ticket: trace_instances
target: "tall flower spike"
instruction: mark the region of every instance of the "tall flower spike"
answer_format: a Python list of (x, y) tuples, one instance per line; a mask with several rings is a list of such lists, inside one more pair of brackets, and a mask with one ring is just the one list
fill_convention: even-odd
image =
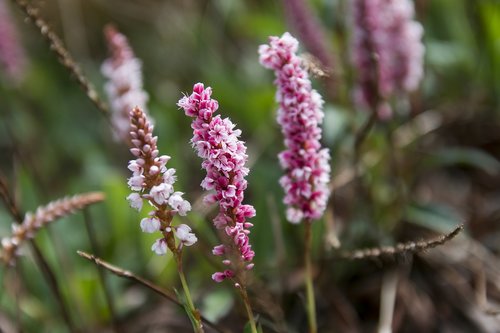
[(365, 107), (369, 107), (377, 112), (380, 118), (388, 118), (393, 114), (387, 101), (396, 93), (408, 92), (416, 89), (423, 75), (423, 58), (425, 49), (422, 43), (423, 29), (420, 23), (413, 20), (414, 12), (413, 2), (409, 0), (353, 0), (353, 26), (352, 61), (357, 70), (358, 82), (354, 97), (357, 104)]
[(51, 222), (80, 210), (90, 205), (104, 200), (104, 194), (97, 192), (92, 192), (73, 196), (69, 198), (65, 198), (54, 201), (45, 206), (38, 207), (35, 213), (27, 213), (23, 221), (20, 225), (12, 224), (12, 236), (2, 239), (1, 246), (3, 250), (0, 255), (0, 259), (5, 263), (11, 265), (15, 264), (15, 257), (18, 253), (18, 249), (26, 239), (33, 238), (37, 230), (45, 226)]
[(216, 255), (224, 255), (228, 258), (222, 262), (231, 268), (212, 275), (213, 280), (219, 282), (238, 275), (240, 271), (253, 268), (252, 260), (255, 254), (249, 242), (249, 229), (253, 225), (246, 220), (255, 216), (254, 206), (243, 204), (244, 192), (247, 187), (246, 177), (250, 170), (244, 166), (247, 160), (246, 147), (239, 139), (242, 130), (234, 129), (235, 125), (227, 118), (222, 119), (220, 115), (213, 116), (218, 108), (218, 102), (210, 97), (212, 92), (210, 87), (205, 88), (201, 82), (194, 85), (192, 94), (179, 99), (178, 106), (184, 109), (186, 115), (194, 118), (192, 125), (194, 137), (190, 140), (199, 157), (203, 159), (202, 167), (206, 170), (207, 174), (201, 184), (202, 188), (208, 191), (214, 189), (214, 193), (208, 194), (205, 198), (206, 203), (219, 203), (219, 212), (213, 221), (216, 228), (224, 230), (227, 237), (225, 244), (216, 246), (212, 252)]
[(165, 255), (168, 249), (172, 252), (176, 263), (179, 276), (186, 298), (187, 308), (195, 333), (203, 333), (203, 327), (199, 312), (194, 306), (182, 267), (182, 252), (183, 246), (190, 246), (197, 242), (197, 237), (191, 232), (191, 228), (184, 224), (176, 226), (172, 225), (173, 216), (177, 214), (184, 216), (192, 209), (189, 202), (183, 199), (183, 193), (174, 191), (174, 184), (176, 180), (175, 169), (165, 166), (171, 157), (165, 155), (159, 156), (157, 145), (157, 137), (153, 135), (153, 126), (139, 107), (135, 107), (130, 113), (131, 143), (134, 147), (129, 150), (137, 158), (130, 161), (128, 167), (132, 174), (128, 182), (129, 186), (134, 192), (127, 197), (132, 207), (140, 211), (143, 205), (143, 200), (147, 200), (153, 208), (149, 213), (148, 217), (141, 219), (140, 226), (143, 232), (150, 233), (160, 232), (162, 236), (153, 243), (151, 250), (159, 255)]
[(330, 179), (329, 150), (325, 148), (321, 149), (321, 125), (324, 115), (322, 109), (323, 101), (321, 97), (311, 86), (307, 71), (301, 65), (301, 58), (296, 55), (298, 48), (298, 41), (287, 32), (281, 37), (270, 37), (268, 45), (259, 46), (260, 62), (264, 67), (275, 70), (277, 90), (276, 98), (279, 105), (277, 120), (284, 136), (285, 150), (278, 155), (282, 167), (285, 171), (285, 175), (279, 180), (285, 192), (284, 203), (288, 206), (286, 215), (289, 222), (298, 223), (303, 220), (311, 221), (318, 219), (323, 215), (329, 195), (328, 183)]
[(112, 113), (111, 120), (114, 131), (114, 136), (116, 140), (129, 141), (129, 114), (133, 107), (138, 106), (144, 111), (148, 100), (148, 94), (143, 90), (142, 67), (142, 63), (134, 54), (125, 36), (117, 31), (113, 26), (109, 25), (105, 27), (104, 32), (111, 56), (102, 65), (101, 70), (104, 76), (108, 79), (105, 88), (110, 104)]
[[(171, 157), (165, 155), (159, 156), (157, 145), (157, 137), (153, 135), (153, 126), (140, 108), (136, 107), (130, 112), (131, 136), (131, 142), (133, 146), (130, 151), (137, 158), (130, 161), (128, 167), (132, 174), (128, 181), (128, 185), (133, 192), (127, 198), (132, 208), (142, 210), (143, 201), (147, 200), (154, 208), (147, 217), (141, 220), (140, 225), (143, 232), (148, 233), (161, 232), (162, 237), (156, 240), (151, 249), (158, 255), (166, 254), (168, 248), (175, 253), (182, 245), (189, 246), (194, 244), (197, 240), (196, 236), (191, 232), (191, 228), (186, 225), (173, 226), (171, 222), (174, 215), (185, 216), (191, 209), (190, 203), (183, 199), (183, 193), (174, 191), (174, 184), (176, 180), (175, 169), (166, 166)], [(175, 244), (174, 234), (179, 239), (179, 248)]]
[(8, 9), (5, 0), (0, 0), (0, 63), (7, 76), (15, 81), (21, 80), (24, 74), (26, 65), (26, 59), (23, 47), (20, 44), (20, 39), (13, 21), (12, 22), (11, 14)]

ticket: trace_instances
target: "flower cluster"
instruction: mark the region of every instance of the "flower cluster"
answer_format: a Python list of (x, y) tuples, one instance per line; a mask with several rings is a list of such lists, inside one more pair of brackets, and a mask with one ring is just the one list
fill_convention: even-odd
[(259, 46), (260, 62), (264, 67), (274, 70), (276, 75), (275, 83), (278, 89), (276, 97), (280, 106), (278, 112), (277, 120), (281, 127), (286, 148), (279, 156), (281, 165), (286, 173), (279, 181), (285, 192), (284, 202), (287, 206), (287, 220), (293, 223), (298, 223), (303, 220), (310, 221), (318, 219), (323, 215), (329, 195), (328, 185), (330, 177), (329, 149), (321, 149), (321, 125), (324, 115), (322, 109), (323, 101), (321, 97), (311, 86), (307, 71), (301, 65), (301, 58), (296, 55), (298, 47), (298, 41), (286, 32), (282, 37), (270, 37), (268, 45)]
[(27, 213), (22, 223), (18, 225), (12, 224), (12, 236), (7, 238), (3, 238), (1, 242), (1, 247), (3, 250), (0, 255), (0, 260), (7, 264), (13, 265), (15, 262), (15, 258), (18, 253), (19, 246), (27, 239), (33, 238), (37, 230), (43, 227), (49, 223), (90, 205), (104, 200), (104, 194), (97, 192), (92, 192), (54, 201), (45, 206), (38, 207), (35, 213)]
[(178, 106), (182, 108), (187, 116), (194, 118), (191, 126), (194, 135), (191, 141), (199, 157), (203, 159), (202, 167), (206, 170), (207, 174), (201, 184), (202, 188), (208, 191), (214, 189), (214, 193), (208, 194), (205, 198), (205, 202), (210, 203), (219, 202), (219, 212), (213, 221), (216, 228), (224, 230), (229, 240), (225, 244), (216, 246), (213, 250), (213, 255), (231, 257), (222, 262), (232, 268), (221, 272), (216, 272), (212, 277), (216, 282), (220, 282), (227, 278), (232, 278), (242, 269), (251, 269), (253, 265), (252, 261), (255, 254), (249, 243), (249, 228), (254, 226), (246, 220), (255, 216), (255, 209), (252, 205), (243, 204), (244, 192), (247, 187), (246, 177), (250, 170), (244, 166), (248, 158), (246, 154), (246, 147), (243, 142), (238, 139), (241, 133), (228, 118), (222, 119), (220, 115), (213, 116), (218, 108), (218, 102), (210, 97), (212, 92), (210, 87), (205, 88), (201, 82), (194, 85), (192, 94), (179, 100)]
[(125, 36), (117, 31), (113, 26), (106, 26), (105, 31), (105, 35), (111, 55), (102, 65), (101, 70), (104, 76), (108, 79), (105, 88), (112, 110), (111, 120), (114, 131), (115, 140), (129, 141), (129, 114), (133, 107), (138, 106), (144, 111), (148, 99), (148, 95), (143, 89), (142, 68), (142, 64), (140, 60), (136, 58)]
[(368, 106), (376, 110), (381, 118), (391, 117), (392, 112), (387, 102), (396, 92), (411, 91), (416, 89), (423, 75), (423, 57), (425, 49), (422, 43), (423, 29), (420, 23), (413, 20), (414, 12), (413, 2), (409, 0), (354, 0), (353, 5), (353, 19), (354, 23), (352, 60), (357, 69), (358, 81), (358, 86), (355, 93), (355, 100), (359, 105)]
[(159, 156), (159, 152), (157, 148), (157, 136), (153, 137), (153, 127), (142, 110), (137, 107), (130, 112), (131, 136), (131, 142), (134, 147), (129, 150), (137, 158), (130, 161), (128, 167), (132, 174), (128, 181), (128, 185), (133, 192), (127, 198), (132, 208), (142, 210), (143, 201), (147, 200), (154, 208), (147, 217), (141, 220), (140, 225), (143, 232), (148, 233), (161, 232), (163, 236), (155, 241), (151, 249), (158, 255), (164, 255), (169, 247), (172, 251), (176, 251), (174, 233), (181, 245), (191, 246), (198, 240), (189, 226), (182, 224), (178, 226), (171, 225), (172, 218), (176, 213), (184, 217), (191, 208), (189, 201), (183, 199), (183, 193), (174, 191), (174, 184), (176, 180), (175, 169), (167, 168), (166, 164), (170, 160), (169, 156), (163, 155)]
[(2, 68), (9, 77), (15, 81), (19, 81), (24, 74), (26, 62), (24, 50), (20, 44), (18, 33), (7, 7), (5, 0), (0, 0), (0, 63)]
[(320, 23), (309, 4), (307, 0), (288, 0), (283, 3), (286, 15), (290, 23), (295, 29), (298, 35), (299, 39), (305, 43), (306, 48), (317, 58), (326, 69), (330, 70), (333, 65), (333, 54), (328, 48), (326, 43), (327, 39), (323, 27)]

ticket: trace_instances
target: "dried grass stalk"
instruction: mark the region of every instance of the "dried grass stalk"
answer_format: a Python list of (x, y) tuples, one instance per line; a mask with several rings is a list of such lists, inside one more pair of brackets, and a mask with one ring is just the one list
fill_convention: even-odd
[(78, 195), (72, 197), (60, 199), (49, 203), (48, 205), (38, 207), (35, 213), (27, 213), (22, 223), (18, 225), (12, 224), (12, 236), (2, 239), (1, 246), (3, 250), (0, 254), (0, 260), (9, 265), (14, 265), (18, 250), (22, 243), (27, 239), (33, 238), (37, 230), (45, 226), (49, 223), (57, 219), (68, 215), (87, 206), (104, 200), (104, 194), (99, 192), (92, 192)]
[(379, 258), (385, 256), (393, 256), (402, 254), (422, 252), (444, 244), (458, 235), (464, 228), (463, 224), (456, 227), (453, 231), (430, 240), (424, 240), (416, 242), (412, 241), (404, 243), (400, 243), (395, 246), (385, 246), (376, 248), (372, 248), (350, 251), (341, 252), (337, 257), (344, 259), (356, 260), (361, 259), (370, 259)]

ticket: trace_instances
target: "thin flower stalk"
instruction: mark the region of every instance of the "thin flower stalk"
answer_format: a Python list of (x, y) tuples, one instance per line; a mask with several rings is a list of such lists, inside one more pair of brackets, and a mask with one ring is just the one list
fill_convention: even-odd
[(57, 200), (50, 203), (48, 205), (39, 207), (35, 213), (26, 213), (22, 224), (12, 224), (12, 235), (2, 239), (1, 244), (2, 251), (0, 255), (0, 259), (6, 264), (11, 265), (15, 264), (16, 258), (19, 254), (19, 247), (28, 239), (32, 239), (39, 229), (60, 218), (66, 216), (84, 208), (90, 205), (104, 200), (104, 195), (99, 192), (91, 192)]
[(160, 155), (157, 146), (157, 137), (152, 135), (154, 127), (150, 122), (145, 114), (139, 107), (135, 107), (130, 113), (130, 134), (132, 147), (129, 151), (136, 157), (129, 162), (128, 168), (132, 172), (132, 176), (128, 179), (128, 185), (133, 192), (127, 198), (131, 207), (139, 211), (142, 209), (145, 200), (154, 208), (148, 213), (148, 217), (141, 219), (140, 227), (144, 233), (158, 233), (162, 236), (152, 244), (151, 250), (158, 255), (165, 255), (169, 249), (175, 258), (178, 272), (189, 310), (189, 316), (193, 319), (194, 332), (204, 332), (199, 312), (195, 307), (185, 277), (182, 264), (182, 251), (184, 246), (190, 246), (197, 242), (197, 238), (186, 223), (174, 226), (172, 222), (174, 215), (185, 216), (191, 209), (190, 203), (183, 198), (183, 193), (174, 191), (174, 184), (176, 180), (175, 169), (166, 167), (170, 157), (166, 155)]
[(279, 104), (277, 120), (284, 136), (285, 150), (279, 154), (280, 163), (286, 174), (279, 181), (285, 192), (284, 202), (287, 206), (286, 216), (288, 221), (292, 223), (299, 223), (304, 221), (305, 229), (304, 253), (306, 274), (305, 278), (307, 299), (307, 310), (310, 333), (316, 333), (317, 329), (311, 252), (312, 242), (312, 222), (322, 217), (325, 210), (330, 192), (328, 186), (330, 179), (330, 156), (328, 148), (322, 148), (320, 141), (322, 132), (320, 127), (324, 117), (322, 109), (323, 101), (320, 95), (313, 88), (307, 72), (300, 57), (296, 54), (298, 49), (298, 41), (287, 32), (281, 37), (273, 36), (269, 38), (269, 44), (259, 46), (260, 62), (264, 67), (274, 70), (276, 77), (275, 83), (277, 87), (276, 99)]
[(414, 91), (418, 86), (423, 76), (423, 59), (425, 48), (422, 42), (423, 28), (421, 24), (413, 19), (414, 15), (414, 6), (411, 0), (353, 0), (352, 5), (353, 27), (352, 50), (352, 60), (357, 72), (357, 86), (354, 94), (354, 98), (357, 105), (370, 108), (377, 112), (380, 119), (389, 119), (392, 115), (392, 109), (388, 102), (397, 94)]
[(12, 14), (10, 13), (5, 0), (0, 0), (0, 64), (7, 77), (16, 82), (22, 80), (26, 70), (26, 57), (23, 46), (20, 43), (20, 38), (16, 27), (12, 19)]
[(101, 71), (108, 81), (105, 86), (105, 90), (110, 104), (111, 111), (111, 121), (114, 132), (114, 139), (126, 142), (129, 140), (129, 114), (133, 107), (138, 106), (146, 113), (146, 104), (148, 100), (148, 95), (143, 89), (142, 66), (141, 60), (136, 57), (125, 36), (113, 27), (113, 26), (109, 25), (105, 27), (104, 32), (110, 53), (110, 57), (102, 64)]
[(246, 291), (246, 271), (255, 267), (252, 261), (255, 255), (249, 241), (250, 228), (254, 225), (246, 221), (256, 215), (254, 207), (243, 203), (247, 182), (245, 178), (250, 171), (245, 165), (248, 158), (245, 144), (239, 138), (242, 132), (227, 118), (223, 118), (219, 115), (214, 115), (218, 108), (218, 102), (211, 98), (212, 91), (210, 87), (205, 88), (201, 82), (194, 85), (192, 95), (182, 97), (178, 103), (188, 117), (194, 118), (192, 123), (193, 135), (191, 142), (199, 157), (203, 159), (202, 166), (206, 171), (206, 176), (201, 183), (201, 187), (207, 191), (211, 191), (203, 200), (208, 204), (218, 203), (219, 212), (213, 220), (214, 226), (224, 234), (223, 244), (215, 246), (213, 250), (213, 255), (225, 257), (223, 264), (229, 267), (226, 270), (214, 273), (211, 278), (218, 283), (230, 279), (240, 291), (248, 313), (252, 331), (256, 331), (256, 327)]

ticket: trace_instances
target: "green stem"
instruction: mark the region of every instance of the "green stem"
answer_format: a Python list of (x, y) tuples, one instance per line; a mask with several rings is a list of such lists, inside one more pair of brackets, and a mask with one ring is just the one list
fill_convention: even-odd
[(183, 271), (182, 263), (180, 255), (176, 255), (179, 276), (181, 283), (191, 315), (190, 317), (194, 320), (193, 324), (193, 328), (196, 333), (202, 333), (204, 332), (199, 311), (195, 307), (191, 297), (190, 291)]
[(251, 332), (254, 333), (258, 333), (255, 320), (253, 314), (252, 308), (251, 307), (246, 289), (241, 283), (240, 285), (240, 289), (242, 297), (247, 313), (249, 321), (251, 328)]
[(312, 241), (312, 222), (307, 220), (305, 222), (305, 277), (307, 300), (307, 311), (309, 327), (309, 333), (317, 333), (316, 311), (314, 289), (312, 271), (311, 253)]

